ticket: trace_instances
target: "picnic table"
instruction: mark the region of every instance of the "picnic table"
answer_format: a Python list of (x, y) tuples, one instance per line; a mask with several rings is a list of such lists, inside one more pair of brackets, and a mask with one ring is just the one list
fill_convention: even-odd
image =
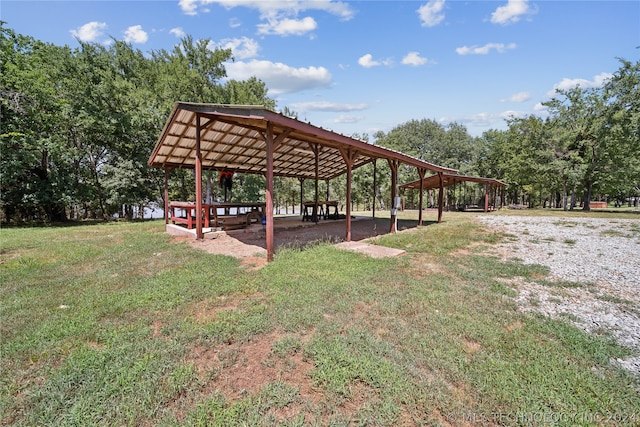
[[(226, 229), (234, 227), (245, 227), (250, 225), (254, 222), (261, 222), (265, 212), (265, 203), (226, 202), (222, 203), (202, 204), (202, 213), (203, 227), (208, 228), (211, 226)], [(189, 230), (194, 228), (196, 220), (196, 204), (192, 202), (170, 202), (169, 207), (173, 224), (178, 223), (185, 224)]]
[[(319, 219), (339, 219), (338, 208), (338, 201), (322, 201), (316, 202), (312, 201), (308, 201), (303, 203), (303, 221), (315, 221), (317, 217)], [(329, 212), (333, 207), (333, 213)]]

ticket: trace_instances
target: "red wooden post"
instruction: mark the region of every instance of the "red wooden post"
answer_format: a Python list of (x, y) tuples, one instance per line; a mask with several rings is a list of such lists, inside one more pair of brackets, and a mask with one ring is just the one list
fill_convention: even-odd
[(266, 218), (266, 235), (267, 261), (269, 262), (273, 261), (274, 253), (274, 234), (273, 211), (273, 181), (274, 175), (273, 166), (274, 143), (273, 138), (273, 130), (270, 122), (267, 127), (266, 138), (266, 196), (265, 194), (266, 202), (265, 210)]
[(419, 192), (420, 190), (419, 197), (419, 206), (418, 225), (421, 226), (423, 225), (422, 215), (423, 205), (423, 200), (424, 182), (423, 182), (426, 170), (422, 168), (417, 168), (418, 173), (420, 181)]
[(196, 115), (196, 147), (195, 170), (196, 192), (196, 234), (196, 239), (203, 239), (202, 220), (202, 169), (201, 136), (201, 131), (200, 116)]
[(444, 195), (444, 191), (443, 174), (442, 172), (438, 172), (439, 182), (438, 204), (438, 223), (442, 222), (443, 203)]
[(391, 205), (390, 228), (390, 233), (396, 232), (397, 207), (395, 204), (395, 200), (397, 193), (397, 173), (400, 161), (388, 159), (388, 161), (391, 171)]
[(346, 205), (346, 232), (345, 241), (350, 242), (351, 240), (351, 214), (352, 180), (352, 169), (354, 162), (357, 157), (357, 152), (353, 151), (350, 149), (344, 150), (343, 148), (339, 148), (341, 154), (344, 160), (347, 167), (347, 172)]
[[(168, 182), (169, 172), (168, 168), (164, 168), (164, 209), (165, 224), (166, 226), (169, 222), (169, 201)], [(173, 216), (173, 211), (172, 213), (172, 218)]]
[(484, 208), (484, 212), (486, 213), (488, 212), (489, 196), (488, 192), (489, 190), (489, 184), (487, 183), (485, 183), (485, 193)]

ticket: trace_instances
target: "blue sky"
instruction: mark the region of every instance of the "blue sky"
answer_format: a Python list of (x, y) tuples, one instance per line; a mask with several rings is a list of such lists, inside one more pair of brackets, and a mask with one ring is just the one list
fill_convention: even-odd
[(266, 82), (279, 110), (286, 106), (299, 113), (299, 118), (346, 135), (385, 132), (411, 119), (433, 119), (445, 124), (454, 121), (465, 125), (471, 135), (478, 136), (487, 129), (505, 129), (505, 116), (546, 115), (541, 103), (551, 97), (556, 88), (599, 85), (620, 67), (617, 58), (636, 61), (640, 58), (640, 1), (542, 1), (520, 0), (481, 1), (373, 1), (223, 0), (57, 1), (1, 0), (0, 19), (17, 32), (49, 43), (78, 47), (77, 39), (108, 44), (112, 38), (128, 41), (143, 52), (162, 49), (170, 50), (187, 33), (195, 39), (210, 39), (212, 46), (232, 47), (235, 61), (226, 65), (229, 78), (243, 79), (254, 75)]

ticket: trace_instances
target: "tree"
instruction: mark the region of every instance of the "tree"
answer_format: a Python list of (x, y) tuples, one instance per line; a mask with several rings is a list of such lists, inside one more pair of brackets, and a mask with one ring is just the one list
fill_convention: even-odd
[(58, 47), (16, 34), (2, 25), (0, 29), (0, 50), (4, 59), (1, 63), (0, 88), (2, 106), (1, 115), (3, 126), (0, 136), (0, 150), (3, 154), (0, 161), (1, 187), (1, 202), (7, 221), (13, 218), (26, 219), (45, 219), (57, 221), (66, 219), (65, 205), (75, 197), (70, 166), (74, 153), (65, 148), (67, 126), (64, 119), (67, 101), (64, 93), (60, 91), (60, 82), (64, 80), (64, 65), (71, 55), (67, 47)]

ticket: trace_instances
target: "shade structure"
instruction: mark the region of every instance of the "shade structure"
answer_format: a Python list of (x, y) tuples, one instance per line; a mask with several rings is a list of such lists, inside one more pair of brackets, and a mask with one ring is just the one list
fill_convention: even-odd
[[(403, 163), (435, 172), (455, 172), (455, 170), (428, 163), (396, 151), (333, 132), (269, 110), (261, 106), (246, 106), (176, 102), (149, 160), (149, 166), (167, 168), (195, 168), (196, 158), (196, 117), (201, 116), (200, 148), (202, 155), (202, 169), (217, 170), (227, 169), (240, 173), (266, 174), (266, 142), (267, 127), (271, 126), (274, 139), (277, 143), (273, 153), (273, 175), (303, 178), (331, 179), (346, 173), (347, 169), (343, 153), (350, 150), (353, 154), (352, 170), (377, 159), (396, 159)], [(318, 159), (317, 174), (315, 164), (317, 155)]]
[[(392, 167), (392, 179), (394, 183), (398, 165), (403, 164), (416, 167), (423, 175), (425, 171), (440, 173), (457, 173), (454, 169), (438, 166), (393, 150), (330, 131), (272, 111), (262, 106), (251, 106), (176, 102), (148, 161), (149, 165), (167, 170), (179, 168), (194, 169), (196, 174), (196, 212), (201, 212), (202, 200), (201, 176), (203, 170), (231, 171), (237, 173), (263, 174), (266, 179), (266, 233), (267, 257), (270, 262), (273, 256), (273, 177), (278, 176), (329, 180), (343, 174), (347, 174), (347, 200), (350, 200), (352, 170), (379, 159), (386, 159)], [(347, 204), (346, 241), (350, 240), (350, 203)], [(196, 223), (196, 236), (202, 239), (202, 222), (197, 214)], [(165, 212), (169, 209), (165, 199)], [(392, 196), (396, 193), (393, 187)]]
[[(489, 187), (504, 187), (508, 184), (493, 178), (487, 178), (446, 173), (437, 173), (437, 174), (404, 184), (400, 186), (401, 190), (406, 188), (424, 190), (439, 189), (438, 202), (438, 222), (442, 222), (443, 200), (443, 191), (444, 187), (450, 186), (460, 182), (473, 182), (485, 185), (484, 206), (484, 211), (487, 212), (489, 208)], [(421, 223), (422, 201), (421, 197), (420, 208), (420, 216), (419, 223)]]
[[(446, 173), (442, 173), (442, 186), (445, 187), (462, 182), (473, 182), (495, 186), (507, 186), (507, 184), (494, 178), (487, 178), (454, 174)], [(438, 174), (434, 174), (424, 178), (422, 181), (423, 189), (427, 190), (432, 189), (440, 188), (440, 178)], [(400, 188), (405, 189), (405, 188), (418, 189), (420, 188), (420, 180), (417, 180), (401, 185)]]

